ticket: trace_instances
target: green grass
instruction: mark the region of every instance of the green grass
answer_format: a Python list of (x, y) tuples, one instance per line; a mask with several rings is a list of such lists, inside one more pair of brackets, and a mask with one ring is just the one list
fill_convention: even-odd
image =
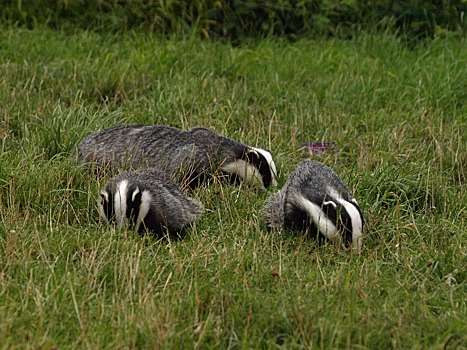
[[(170, 348), (354, 348), (467, 349), (467, 198), (466, 181), (467, 147), (467, 57), (464, 42), (438, 39), (411, 50), (394, 37), (361, 35), (351, 41), (329, 40), (305, 40), (294, 43), (261, 41), (241, 47), (189, 38), (158, 39), (145, 34), (101, 35), (85, 32), (67, 35), (47, 30), (4, 29), (0, 33), (0, 292), (0, 348)], [(98, 219), (95, 202), (98, 191), (108, 178), (96, 178), (74, 162), (72, 153), (79, 140), (98, 129), (122, 123), (167, 124), (183, 128), (202, 125), (243, 142), (271, 149), (280, 172), (279, 187), (306, 154), (299, 150), (302, 141), (336, 141), (339, 151), (313, 157), (329, 165), (350, 185), (367, 219), (363, 252), (359, 257), (336, 245), (318, 247), (309, 239), (286, 232), (265, 232), (261, 209), (268, 194), (220, 183), (196, 190), (193, 194), (208, 209), (182, 241), (158, 241), (103, 225)]]

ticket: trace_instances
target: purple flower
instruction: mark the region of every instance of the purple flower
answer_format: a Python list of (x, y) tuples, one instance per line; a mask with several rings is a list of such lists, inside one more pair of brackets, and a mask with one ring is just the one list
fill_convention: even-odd
[(301, 146), (300, 150), (304, 151), (308, 151), (310, 155), (316, 155), (326, 151), (332, 153), (336, 151), (336, 142), (322, 142), (317, 141), (313, 142), (305, 142), (301, 144)]

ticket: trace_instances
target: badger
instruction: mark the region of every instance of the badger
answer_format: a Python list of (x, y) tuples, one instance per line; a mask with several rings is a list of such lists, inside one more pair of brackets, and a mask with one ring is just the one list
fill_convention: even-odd
[(185, 226), (195, 221), (202, 215), (204, 208), (202, 204), (195, 200), (186, 196), (167, 174), (153, 169), (142, 169), (134, 171), (123, 173), (109, 181), (101, 191), (98, 206), (99, 213), (105, 223), (115, 223), (118, 229), (128, 224), (140, 233), (147, 231), (153, 232), (157, 236), (178, 235)]
[(115, 169), (123, 170), (143, 168), (155, 168), (169, 174), (183, 187), (196, 187), (208, 178), (218, 172), (229, 177), (232, 182), (244, 182), (249, 185), (253, 185), (263, 189), (277, 185), (275, 164), (270, 153), (266, 150), (250, 146), (218, 134), (204, 127), (195, 127), (186, 131), (172, 127), (160, 125), (148, 125), (134, 124), (115, 126), (102, 130), (90, 135), (80, 142), (77, 148), (76, 155), (79, 161), (93, 163)]
[(303, 160), (298, 166), (296, 170), (291, 173), (283, 188), (277, 192), (269, 196), (264, 207), (264, 213), (268, 230), (285, 228), (294, 231), (307, 231), (321, 240), (335, 240), (340, 235), (346, 246), (350, 246), (359, 252), (361, 251), (364, 220), (361, 210), (356, 200), (350, 193), (348, 188), (334, 171), (320, 162), (309, 160)]

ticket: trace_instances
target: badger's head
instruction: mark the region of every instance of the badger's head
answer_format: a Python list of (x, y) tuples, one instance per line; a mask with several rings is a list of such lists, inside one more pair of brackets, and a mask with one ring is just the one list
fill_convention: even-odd
[(121, 228), (129, 222), (135, 226), (135, 230), (139, 231), (140, 226), (150, 209), (151, 197), (148, 191), (142, 191), (138, 186), (130, 184), (128, 180), (122, 180), (122, 181), (109, 183), (100, 193), (100, 197), (98, 200), (98, 211), (103, 220), (107, 223), (111, 223), (116, 222), (117, 228)]
[(294, 206), (299, 209), (299, 213), (290, 213), (290, 215), (299, 218), (308, 217), (310, 223), (325, 237), (331, 240), (335, 240), (340, 234), (346, 246), (350, 246), (358, 252), (361, 252), (362, 240), (362, 235), (364, 220), (361, 210), (357, 202), (354, 198), (345, 198), (337, 191), (333, 188), (328, 188), (325, 198), (319, 198), (301, 193), (294, 193), (292, 201)]
[(278, 186), (276, 181), (277, 173), (276, 167), (271, 155), (268, 151), (259, 148), (247, 147), (240, 157), (231, 161), (227, 161), (221, 166), (221, 170), (224, 172), (237, 177), (243, 182), (249, 185), (256, 186), (262, 189), (269, 188), (270, 186), (274, 187)]

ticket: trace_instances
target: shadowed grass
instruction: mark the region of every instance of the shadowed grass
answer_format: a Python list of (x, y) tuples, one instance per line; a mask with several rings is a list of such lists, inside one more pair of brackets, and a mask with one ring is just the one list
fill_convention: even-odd
[[(466, 349), (466, 335), (466, 166), (465, 136), (467, 132), (465, 48), (461, 42), (436, 40), (411, 51), (393, 37), (361, 36), (351, 41), (328, 40), (300, 41), (294, 43), (263, 41), (240, 47), (188, 38), (157, 39), (143, 34), (99, 35), (87, 32), (66, 35), (51, 31), (10, 29), (0, 33), (0, 316), (1, 347), (84, 348), (431, 348)], [(336, 245), (317, 246), (312, 240), (286, 232), (266, 232), (261, 210), (268, 193), (218, 182), (191, 193), (206, 206), (206, 212), (183, 240), (161, 241), (105, 226), (98, 219), (95, 196), (109, 177), (98, 178), (74, 162), (73, 149), (83, 137), (101, 128), (124, 123), (167, 124), (183, 128), (202, 125), (243, 142), (270, 149), (279, 168), (279, 187), (306, 154), (298, 149), (304, 141), (334, 141), (338, 151), (312, 157), (332, 167), (349, 185), (363, 209), (367, 225), (362, 255), (357, 256)]]

